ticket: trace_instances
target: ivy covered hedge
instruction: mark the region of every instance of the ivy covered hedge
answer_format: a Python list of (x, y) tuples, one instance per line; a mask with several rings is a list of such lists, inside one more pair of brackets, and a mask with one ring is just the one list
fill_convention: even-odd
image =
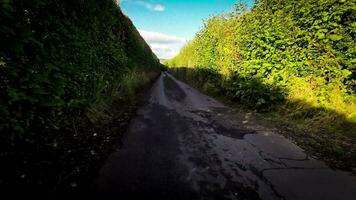
[[(1, 0), (0, 5), (0, 162), (0, 187), (6, 190), (4, 186), (13, 184), (20, 190), (20, 183), (29, 190), (33, 188), (39, 189), (31, 191), (38, 197), (38, 190), (44, 197), (56, 187), (56, 183), (74, 169), (83, 172), (76, 161), (81, 161), (86, 168), (86, 162), (90, 163), (103, 147), (97, 147), (106, 141), (113, 136), (105, 129), (101, 135), (95, 131), (96, 119), (112, 118), (118, 121), (111, 127), (115, 133), (120, 133), (129, 117), (126, 111), (131, 109), (133, 103), (129, 101), (136, 95), (135, 89), (141, 87), (158, 74), (160, 65), (158, 60), (131, 22), (122, 12), (114, 0)], [(107, 108), (115, 99), (120, 102), (114, 102), (115, 107)], [(38, 185), (42, 185), (40, 190)]]
[[(250, 10), (238, 3), (234, 12), (214, 16), (205, 21), (204, 26), (194, 39), (183, 48), (179, 55), (166, 63), (169, 67), (188, 67), (194, 70), (209, 70), (220, 74), (222, 78), (218, 81), (210, 81), (226, 96), (246, 104), (250, 107), (264, 110), (268, 110), (287, 101), (300, 101), (308, 107), (316, 107), (337, 112), (349, 120), (356, 122), (356, 2), (343, 0), (258, 0)], [(204, 82), (210, 82), (207, 78)]]

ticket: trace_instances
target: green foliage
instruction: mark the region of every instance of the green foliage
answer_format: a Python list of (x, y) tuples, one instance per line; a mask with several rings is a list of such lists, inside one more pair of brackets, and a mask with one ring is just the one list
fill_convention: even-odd
[(217, 72), (223, 77), (214, 85), (221, 88), (225, 95), (237, 101), (243, 102), (251, 107), (259, 109), (268, 109), (287, 100), (302, 100), (315, 106), (334, 110), (343, 114), (348, 118), (355, 112), (355, 101), (349, 101), (355, 96), (356, 88), (356, 30), (356, 2), (339, 0), (261, 0), (249, 11), (240, 4), (236, 8), (234, 12), (211, 17), (205, 23), (203, 28), (190, 43), (182, 49), (179, 55), (165, 63), (171, 67), (186, 67), (198, 69), (210, 69)]
[[(48, 132), (66, 125), (68, 120), (73, 113), (85, 113), (89, 107), (99, 102), (112, 98), (113, 90), (118, 88), (126, 82), (125, 75), (136, 69), (159, 70), (159, 62), (137, 31), (130, 20), (124, 15), (113, 0), (88, 0), (84, 1), (54, 0), (8, 0), (0, 2), (0, 104), (0, 138), (2, 147), (22, 141), (34, 143), (40, 132)], [(49, 142), (56, 138), (48, 138)]]

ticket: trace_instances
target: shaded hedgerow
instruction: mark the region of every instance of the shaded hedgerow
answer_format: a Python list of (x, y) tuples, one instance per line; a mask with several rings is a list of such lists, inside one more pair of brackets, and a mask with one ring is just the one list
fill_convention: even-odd
[[(72, 188), (69, 183), (80, 176), (88, 181), (88, 172), (117, 136), (123, 132), (134, 109), (134, 101), (137, 89), (142, 87), (158, 74), (160, 65), (158, 60), (131, 22), (122, 12), (114, 0), (1, 0), (0, 5), (0, 162), (0, 190), (13, 196), (32, 195), (39, 199), (46, 199), (55, 193), (63, 193), (58, 191), (61, 185)], [(71, 185), (79, 186), (77, 182)]]
[(153, 68), (158, 67), (158, 60), (127, 17), (123, 15), (113, 0), (98, 1), (94, 0), (65, 1), (51, 0), (7, 0), (0, 3), (0, 57), (1, 61), (0, 65), (0, 123), (1, 141), (10, 144), (15, 144), (17, 140), (31, 140), (31, 134), (36, 135), (38, 129), (58, 129), (68, 114), (74, 111), (82, 112), (95, 103), (111, 96), (112, 90), (120, 86), (120, 82), (124, 75), (134, 68)]

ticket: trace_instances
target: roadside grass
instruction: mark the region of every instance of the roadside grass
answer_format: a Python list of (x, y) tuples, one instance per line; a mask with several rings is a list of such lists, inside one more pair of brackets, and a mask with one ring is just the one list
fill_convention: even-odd
[(119, 85), (115, 85), (110, 93), (110, 98), (105, 101), (101, 101), (94, 104), (90, 107), (86, 113), (86, 115), (92, 123), (105, 123), (105, 121), (109, 121), (113, 117), (111, 112), (113, 103), (118, 108), (123, 110), (133, 104), (134, 105), (137, 100), (137, 94), (142, 88), (146, 88), (150, 83), (151, 81), (156, 79), (159, 70), (133, 69), (126, 73), (122, 77)]
[[(337, 87), (328, 95), (329, 98), (322, 102), (316, 97), (318, 84), (312, 81), (307, 82), (300, 80), (294, 80), (295, 86), (287, 89), (289, 89), (288, 95), (284, 101), (271, 105), (271, 108), (267, 109), (263, 107), (260, 110), (258, 106), (250, 105), (240, 99), (231, 98), (223, 85), (226, 79), (219, 74), (214, 74), (214, 71), (212, 76), (206, 76), (207, 72), (202, 72), (197, 68), (177, 67), (179, 68), (169, 68), (170, 72), (179, 79), (186, 82), (205, 93), (213, 96), (233, 107), (240, 110), (249, 111), (254, 110), (262, 118), (274, 124), (280, 129), (280, 133), (293, 141), (312, 155), (327, 162), (332, 167), (356, 172), (356, 122), (355, 118), (356, 110), (355, 99), (351, 96), (346, 98), (341, 96)], [(259, 82), (258, 88), (265, 87), (262, 91), (271, 89)]]
[[(89, 189), (93, 178), (111, 152), (120, 145), (120, 138), (126, 130), (131, 118), (133, 117), (141, 101), (143, 94), (152, 84), (159, 74), (159, 69), (143, 69), (142, 68), (132, 70), (125, 75), (119, 85), (112, 87), (112, 93), (107, 95), (106, 99), (100, 99), (84, 112), (70, 113), (71, 120), (67, 120), (57, 131), (44, 132), (41, 134), (47, 134), (49, 138), (56, 136), (56, 141), (45, 141), (39, 140), (36, 145), (23, 145), (16, 152), (0, 155), (1, 169), (2, 173), (6, 173), (1, 179), (0, 186), (4, 195), (10, 195), (14, 197), (21, 197), (25, 194), (28, 196), (35, 196), (39, 199), (52, 199), (83, 198), (83, 195), (89, 195)], [(13, 190), (23, 191), (21, 194)]]
[[(82, 173), (78, 173), (68, 177), (57, 186), (58, 190), (53, 193), (54, 199), (61, 199), (76, 195), (81, 198), (88, 193), (92, 179), (95, 174), (102, 166), (105, 160), (115, 149), (121, 145), (121, 138), (140, 104), (143, 96), (157, 78), (159, 74), (159, 69), (133, 69), (123, 76), (120, 85), (115, 88), (112, 92), (112, 97), (103, 102), (99, 102), (91, 107), (85, 114), (84, 118), (77, 117), (76, 119), (81, 128), (82, 139), (88, 140), (79, 142), (85, 145), (77, 150), (83, 153), (77, 152), (76, 157), (69, 155), (67, 159), (73, 161), (72, 169), (78, 170), (78, 163), (82, 163), (83, 170), (79, 168)], [(76, 149), (75, 143), (69, 143), (64, 149)], [(83, 159), (82, 154), (87, 154), (87, 159)], [(76, 133), (77, 132), (74, 128), (68, 131)], [(77, 183), (78, 187), (73, 187), (73, 183)], [(72, 136), (67, 139), (73, 141)]]

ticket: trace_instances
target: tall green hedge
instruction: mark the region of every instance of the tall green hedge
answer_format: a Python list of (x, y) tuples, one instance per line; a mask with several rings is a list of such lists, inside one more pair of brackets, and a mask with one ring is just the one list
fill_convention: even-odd
[(212, 81), (228, 97), (245, 103), (251, 107), (267, 109), (286, 100), (300, 101), (313, 107), (320, 107), (326, 109), (331, 109), (343, 114), (348, 118), (356, 120), (356, 33), (356, 1), (336, 0), (258, 0), (252, 9), (248, 9), (238, 4), (234, 12), (214, 16), (205, 21), (203, 28), (189, 44), (183, 48), (179, 55), (166, 63), (171, 67), (188, 67), (193, 70), (206, 69), (219, 73), (223, 77), (220, 82)]
[(36, 138), (41, 131), (59, 129), (68, 116), (74, 113), (82, 113), (92, 105), (111, 97), (113, 90), (121, 87), (121, 80), (126, 74), (135, 69), (149, 70), (159, 68), (159, 61), (141, 37), (131, 22), (120, 10), (114, 0), (1, 0), (0, 5), (0, 121), (0, 139), (2, 147), (9, 144), (14, 145), (19, 141), (30, 141)]

